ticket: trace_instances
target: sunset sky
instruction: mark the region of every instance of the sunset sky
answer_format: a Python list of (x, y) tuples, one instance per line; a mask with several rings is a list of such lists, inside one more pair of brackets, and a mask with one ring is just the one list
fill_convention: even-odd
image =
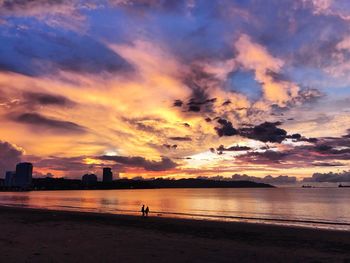
[(33, 162), (35, 175), (76, 178), (89, 171), (101, 175), (101, 166), (109, 166), (122, 177), (167, 177), (171, 178), (224, 176), (229, 177), (235, 174), (261, 177), (285, 175), (301, 179), (316, 173), (340, 172), (350, 170), (350, 28), (350, 4), (348, 0), (269, 0), (268, 6), (265, 0), (101, 0), (0, 0), (0, 178), (8, 170), (13, 170), (17, 161)]

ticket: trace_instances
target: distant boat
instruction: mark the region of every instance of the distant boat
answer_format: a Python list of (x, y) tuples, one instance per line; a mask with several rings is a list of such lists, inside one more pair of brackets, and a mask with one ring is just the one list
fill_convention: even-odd
[(314, 188), (310, 185), (302, 185), (302, 188)]
[(342, 188), (346, 188), (350, 187), (350, 185), (345, 185), (339, 184), (338, 187)]

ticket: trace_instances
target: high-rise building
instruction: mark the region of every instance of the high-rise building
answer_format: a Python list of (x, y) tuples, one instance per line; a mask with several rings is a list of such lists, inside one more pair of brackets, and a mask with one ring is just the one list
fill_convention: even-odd
[(16, 170), (14, 178), (13, 186), (21, 188), (30, 188), (32, 181), (33, 164), (25, 162), (24, 163), (20, 163), (16, 165)]
[(103, 182), (112, 182), (113, 180), (113, 174), (111, 168), (106, 167), (104, 168), (103, 169)]
[(10, 187), (14, 186), (15, 173), (16, 175), (15, 171), (6, 171), (5, 177), (5, 181), (4, 183), (5, 187)]

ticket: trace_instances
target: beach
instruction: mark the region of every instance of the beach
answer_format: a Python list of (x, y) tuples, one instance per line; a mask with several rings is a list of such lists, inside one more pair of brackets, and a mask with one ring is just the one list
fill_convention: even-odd
[(9, 207), (0, 207), (0, 248), (1, 262), (350, 262), (350, 232), (329, 230), (322, 230), (261, 224), (211, 221), (154, 217), (144, 218), (136, 216), (103, 214), (82, 212), (71, 212)]

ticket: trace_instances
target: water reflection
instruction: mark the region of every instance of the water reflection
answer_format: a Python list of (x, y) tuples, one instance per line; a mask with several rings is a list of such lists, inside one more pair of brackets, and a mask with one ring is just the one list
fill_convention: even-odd
[[(287, 220), (279, 223), (288, 224), (295, 223), (300, 224), (304, 221), (317, 221), (350, 224), (350, 209), (348, 205), (350, 200), (350, 189), (329, 188), (297, 189), (278, 188), (274, 189), (157, 189), (133, 190), (55, 191), (18, 192), (14, 193), (6, 192), (0, 193), (0, 204), (17, 205), (55, 209), (89, 211), (115, 213), (138, 214), (142, 204), (149, 206), (154, 215), (162, 214), (164, 216), (203, 218), (221, 220), (246, 220), (251, 221), (256, 220), (272, 222), (269, 220)], [(344, 226), (350, 230), (350, 226)]]

